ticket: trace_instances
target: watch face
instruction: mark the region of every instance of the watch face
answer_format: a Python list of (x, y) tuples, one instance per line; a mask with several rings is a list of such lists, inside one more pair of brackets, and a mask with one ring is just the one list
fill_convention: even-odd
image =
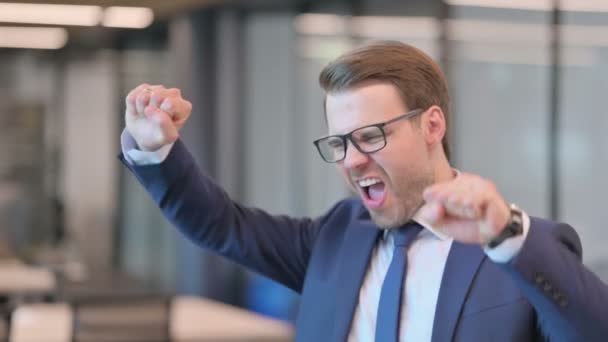
[(519, 235), (523, 233), (523, 217), (522, 213), (519, 209), (513, 208), (511, 210), (511, 220), (508, 226), (508, 228), (512, 229), (515, 234)]

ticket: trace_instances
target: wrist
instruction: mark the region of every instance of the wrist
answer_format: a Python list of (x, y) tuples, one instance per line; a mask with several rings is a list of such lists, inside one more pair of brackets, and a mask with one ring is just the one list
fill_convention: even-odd
[(500, 245), (505, 241), (509, 239), (523, 234), (523, 213), (516, 205), (512, 204), (509, 207), (509, 217), (506, 224), (498, 234), (492, 238), (488, 240), (484, 247), (491, 249), (495, 248)]

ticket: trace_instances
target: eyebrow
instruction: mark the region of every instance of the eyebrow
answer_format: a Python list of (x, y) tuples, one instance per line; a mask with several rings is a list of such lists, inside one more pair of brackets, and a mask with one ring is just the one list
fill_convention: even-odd
[[(416, 108), (418, 109), (415, 109), (399, 115), (393, 118), (383, 121), (381, 121), (374, 123), (363, 125), (353, 129), (345, 133), (339, 134), (330, 134), (325, 137), (340, 136), (345, 136), (350, 134), (355, 131), (363, 128), (372, 126), (385, 125), (407, 117), (413, 117), (420, 114), (424, 112), (425, 111), (421, 108)], [(384, 126), (382, 129), (385, 130)]]

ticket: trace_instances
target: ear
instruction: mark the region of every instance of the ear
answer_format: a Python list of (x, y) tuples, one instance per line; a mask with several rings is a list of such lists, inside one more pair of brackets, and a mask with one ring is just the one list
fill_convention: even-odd
[(437, 146), (441, 146), (443, 138), (446, 133), (446, 123), (445, 116), (441, 108), (436, 105), (432, 105), (422, 117), (422, 122), (425, 138), (426, 143), (429, 148), (433, 148)]

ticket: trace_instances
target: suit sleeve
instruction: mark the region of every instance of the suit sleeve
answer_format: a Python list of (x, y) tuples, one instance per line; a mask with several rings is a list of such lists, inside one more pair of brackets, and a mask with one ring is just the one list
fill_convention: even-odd
[(314, 220), (306, 218), (298, 219), (282, 216), (275, 216), (258, 209), (245, 207), (231, 200), (227, 194), (208, 177), (201, 172), (182, 142), (178, 139), (165, 161), (160, 164), (139, 166), (130, 164), (122, 155), (118, 156), (145, 188), (170, 222), (176, 226), (185, 236), (201, 247), (211, 250), (255, 271), (273, 279), (298, 292), (302, 289), (308, 262), (315, 239), (324, 223), (332, 214), (333, 210), (324, 216)]
[(513, 278), (536, 311), (541, 333), (551, 341), (608, 341), (608, 286), (582, 264), (582, 249), (579, 237), (571, 226), (532, 218), (530, 230), (522, 248), (512, 261), (501, 265)]

